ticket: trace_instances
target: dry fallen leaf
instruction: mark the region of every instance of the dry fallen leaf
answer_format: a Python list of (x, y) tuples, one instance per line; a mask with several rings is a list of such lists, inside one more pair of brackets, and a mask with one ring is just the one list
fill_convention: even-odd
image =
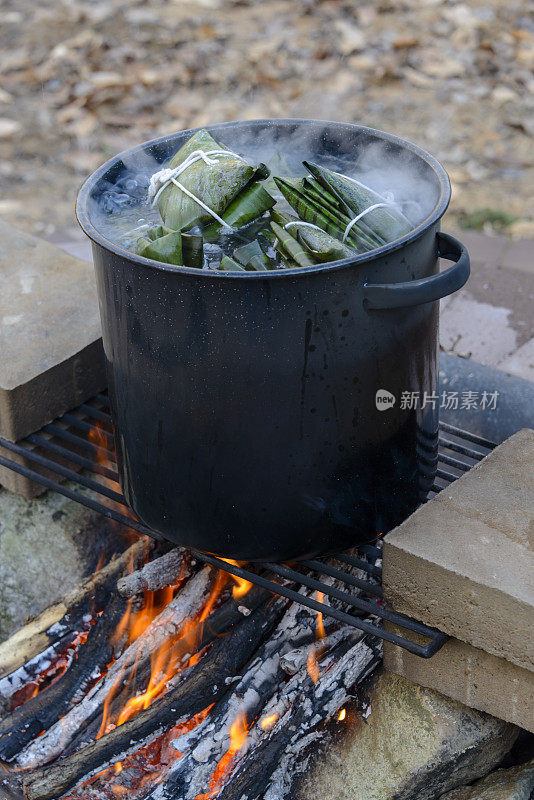
[(21, 125), (18, 121), (6, 118), (0, 118), (0, 138), (10, 138), (12, 137), (21, 130)]

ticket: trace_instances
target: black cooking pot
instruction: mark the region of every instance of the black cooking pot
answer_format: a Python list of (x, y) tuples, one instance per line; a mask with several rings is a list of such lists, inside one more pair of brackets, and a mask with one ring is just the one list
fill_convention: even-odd
[[(118, 247), (95, 228), (95, 202), (137, 157), (148, 154), (163, 163), (194, 133), (190, 130), (144, 144), (109, 161), (86, 180), (78, 196), (77, 215), (82, 228), (92, 240), (120, 477), (126, 501), (143, 522), (175, 543), (238, 560), (291, 559), (344, 549), (371, 539), (402, 521), (424, 498), (433, 482), (437, 460), (438, 404), (432, 396), (436, 390), (438, 300), (462, 287), (469, 275), (469, 256), (461, 244), (438, 230), (450, 197), (450, 183), (441, 165), (421, 149), (394, 136), (355, 125), (304, 120), (262, 120), (209, 126), (214, 138), (239, 152), (266, 160), (276, 149), (284, 152), (290, 168), (297, 169), (303, 159), (337, 168), (348, 154), (353, 165), (362, 154), (378, 153), (382, 168), (398, 176), (400, 168), (419, 187), (430, 212), (411, 233), (370, 253), (323, 265), (268, 272), (219, 272), (172, 266), (149, 260)], [(438, 256), (456, 263), (439, 274)]]

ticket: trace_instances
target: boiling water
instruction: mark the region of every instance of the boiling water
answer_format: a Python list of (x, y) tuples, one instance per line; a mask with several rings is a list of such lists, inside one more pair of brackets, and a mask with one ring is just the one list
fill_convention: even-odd
[[(396, 154), (392, 157), (384, 143), (378, 142), (368, 145), (363, 152), (344, 154), (328, 154), (322, 157), (313, 155), (308, 141), (309, 133), (299, 129), (282, 150), (275, 136), (269, 142), (269, 135), (262, 131), (261, 143), (251, 141), (250, 133), (243, 132), (241, 142), (239, 132), (232, 132), (231, 141), (227, 141), (223, 132), (213, 131), (214, 137), (245, 157), (251, 163), (266, 163), (272, 175), (264, 185), (277, 201), (277, 209), (294, 214), (274, 183), (272, 176), (290, 177), (304, 176), (307, 172), (301, 163), (304, 158), (354, 178), (380, 193), (392, 198), (402, 212), (415, 227), (426, 217), (437, 201), (436, 183), (413, 173), (415, 169)], [(145, 150), (129, 152), (123, 159), (124, 168), (114, 184), (101, 178), (97, 198), (92, 201), (91, 216), (94, 225), (104, 237), (122, 248), (134, 251), (137, 240), (151, 227), (162, 222), (157, 206), (148, 202), (148, 187), (151, 175), (168, 164), (169, 159), (162, 164)], [(231, 232), (222, 232), (216, 243), (204, 242), (204, 268), (218, 269), (222, 254), (232, 255), (235, 248), (259, 238), (264, 251), (281, 267), (276, 252), (261, 232), (269, 230), (269, 213), (262, 218)], [(176, 145), (175, 151), (181, 146), (181, 142)]]

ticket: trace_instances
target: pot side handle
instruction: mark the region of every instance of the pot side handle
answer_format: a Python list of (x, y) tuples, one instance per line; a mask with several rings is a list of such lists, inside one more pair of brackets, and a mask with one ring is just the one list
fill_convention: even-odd
[(466, 248), (457, 240), (450, 235), (439, 232), (436, 235), (438, 256), (455, 262), (453, 266), (435, 275), (420, 279), (398, 283), (386, 284), (363, 284), (364, 307), (368, 309), (389, 309), (413, 306), (435, 301), (445, 297), (460, 289), (466, 282), (470, 274), (470, 260)]

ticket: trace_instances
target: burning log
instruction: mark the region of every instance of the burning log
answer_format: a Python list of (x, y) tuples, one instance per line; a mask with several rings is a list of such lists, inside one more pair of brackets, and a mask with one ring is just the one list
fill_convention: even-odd
[(212, 575), (211, 567), (206, 567), (192, 578), (152, 623), (124, 652), (111, 666), (103, 679), (97, 683), (76, 706), (52, 727), (48, 726), (45, 733), (30, 744), (19, 756), (17, 760), (20, 767), (32, 767), (41, 765), (60, 755), (64, 748), (79, 731), (82, 726), (100, 714), (110, 693), (114, 694), (122, 683), (128, 680), (133, 670), (143, 669), (150, 660), (152, 654), (174, 637), (179, 636), (188, 620), (199, 612), (209, 591)]
[[(265, 793), (265, 800), (277, 800), (288, 795), (288, 791), (299, 757), (313, 741), (322, 735), (317, 726), (330, 718), (347, 699), (356, 686), (371, 672), (379, 661), (379, 656), (364, 637), (352, 634), (329, 652), (322, 661), (320, 675), (315, 685), (310, 676), (301, 670), (289, 681), (264, 709), (259, 725), (253, 727), (247, 749), (218, 796), (218, 800), (251, 800)], [(271, 725), (262, 725), (263, 721), (272, 721)]]
[[(77, 633), (82, 625), (83, 617), (91, 612), (93, 604), (97, 600), (97, 608), (102, 608), (108, 602), (118, 578), (128, 569), (137, 566), (148, 553), (153, 543), (146, 537), (140, 537), (126, 551), (113, 557), (110, 562), (82, 583), (78, 588), (66, 595), (62, 601), (47, 609), (35, 619), (17, 631), (0, 646), (0, 697), (9, 697), (10, 677), (21, 668), (28, 668), (37, 657), (59, 641), (64, 636)], [(15, 688), (19, 688), (24, 676), (18, 675)]]
[(311, 647), (315, 639), (315, 617), (299, 606), (293, 604), (285, 614), (273, 633), (248, 665), (245, 673), (234, 685), (231, 691), (217, 705), (208, 718), (193, 730), (173, 742), (176, 749), (182, 753), (182, 757), (170, 767), (164, 783), (147, 796), (144, 800), (160, 800), (177, 797), (189, 800), (205, 790), (213, 770), (213, 765), (221, 760), (230, 739), (230, 732), (237, 719), (243, 718), (243, 725), (246, 729), (248, 720), (253, 720), (261, 711), (267, 701), (281, 689), (286, 677), (281, 667), (281, 659), (296, 645)]
[[(253, 586), (244, 599), (235, 600), (231, 598), (210, 614), (206, 619), (199, 622), (172, 646), (170, 657), (172, 662), (171, 668), (178, 672), (182, 664), (194, 654), (198, 654), (216, 638), (228, 632), (231, 627), (242, 620), (244, 616), (270, 597), (264, 590)], [(69, 747), (64, 749), (63, 755), (68, 755), (91, 743), (97, 736), (100, 726), (100, 719), (96, 718), (84, 731), (73, 739)], [(177, 680), (172, 677), (168, 685), (169, 689)], [(183, 678), (183, 672), (177, 675), (178, 682)], [(118, 698), (117, 707), (122, 699)]]
[(124, 613), (126, 601), (116, 596), (103, 612), (89, 631), (87, 641), (60, 680), (54, 683), (19, 707), (8, 717), (0, 723), (0, 758), (10, 761), (23, 747), (57, 722), (60, 718), (78, 698), (83, 697), (89, 686), (112, 659), (114, 647), (110, 640), (112, 634)]
[(70, 789), (83, 778), (92, 774), (113, 759), (122, 758), (136, 746), (150, 738), (160, 735), (162, 731), (203, 710), (207, 705), (220, 699), (228, 690), (227, 676), (237, 674), (276, 624), (283, 606), (279, 600), (257, 608), (230, 632), (227, 637), (217, 638), (197, 667), (190, 670), (179, 684), (135, 717), (71, 756), (60, 760), (50, 767), (34, 771), (25, 778), (24, 785), (25, 793), (29, 800), (54, 800)]
[(155, 591), (176, 584), (178, 580), (189, 577), (192, 565), (187, 562), (185, 552), (181, 549), (176, 548), (146, 564), (140, 569), (120, 578), (117, 583), (117, 588), (122, 597), (129, 598), (145, 591)]

